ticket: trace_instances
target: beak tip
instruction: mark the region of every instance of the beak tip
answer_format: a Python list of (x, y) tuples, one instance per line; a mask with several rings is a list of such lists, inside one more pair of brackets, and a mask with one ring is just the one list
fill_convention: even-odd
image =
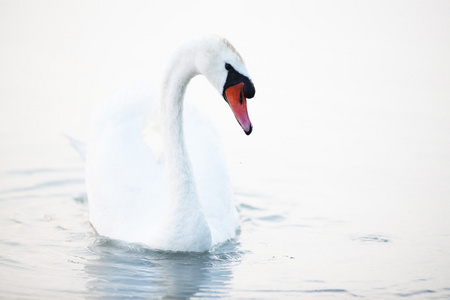
[(245, 128), (244, 131), (247, 136), (251, 134), (253, 129), (252, 125), (250, 123), (249, 129), (246, 130)]

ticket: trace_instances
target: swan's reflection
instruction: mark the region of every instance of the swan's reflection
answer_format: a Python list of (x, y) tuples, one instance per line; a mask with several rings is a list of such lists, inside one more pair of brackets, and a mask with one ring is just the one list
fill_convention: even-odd
[(87, 289), (92, 297), (106, 299), (132, 297), (143, 298), (186, 299), (195, 296), (217, 296), (227, 291), (232, 275), (234, 265), (239, 262), (241, 255), (238, 250), (238, 243), (230, 242), (213, 251), (205, 253), (173, 253), (153, 251), (138, 245), (132, 245), (98, 237), (89, 248), (92, 256), (85, 265), (85, 270), (90, 279), (87, 283)]

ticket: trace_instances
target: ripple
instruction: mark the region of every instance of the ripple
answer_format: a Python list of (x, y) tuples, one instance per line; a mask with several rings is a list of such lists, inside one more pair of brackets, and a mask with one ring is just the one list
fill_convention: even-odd
[(392, 241), (390, 239), (383, 236), (377, 235), (366, 235), (364, 236), (356, 237), (352, 239), (352, 240), (363, 243), (388, 243)]
[(22, 192), (26, 192), (31, 191), (45, 189), (57, 186), (59, 187), (62, 186), (77, 184), (84, 184), (84, 180), (82, 179), (64, 179), (66, 180), (61, 180), (49, 181), (41, 183), (35, 184), (35, 185), (18, 188), (14, 188), (1, 191), (0, 193), (3, 194)]
[(88, 202), (88, 198), (86, 194), (81, 194), (83, 195), (80, 195), (76, 197), (74, 197), (75, 202), (82, 204), (87, 204)]
[(239, 206), (240, 209), (253, 210), (263, 210), (260, 208), (256, 207), (249, 204), (241, 203)]
[(344, 289), (317, 289), (315, 290), (305, 290), (302, 292), (309, 293), (348, 293), (348, 291)]
[(425, 294), (436, 293), (436, 291), (432, 290), (417, 290), (419, 291), (415, 291), (407, 293), (398, 293), (395, 295), (402, 297), (407, 297), (419, 295)]
[(262, 221), (275, 222), (280, 222), (285, 220), (286, 218), (284, 216), (280, 215), (270, 215), (266, 216), (258, 217), (257, 219)]
[(13, 170), (7, 171), (8, 176), (9, 175), (31, 175), (47, 173), (56, 173), (77, 172), (81, 172), (84, 170), (80, 168), (67, 168), (61, 169), (45, 168), (41, 168), (39, 169), (31, 169), (17, 170)]
[[(334, 288), (330, 288), (328, 289), (316, 289), (304, 290), (300, 289), (282, 290), (274, 289), (276, 290), (265, 290), (267, 289), (258, 290), (259, 293), (271, 293), (278, 294), (282, 293), (289, 294), (319, 294), (323, 293), (336, 294), (346, 294), (350, 296), (356, 297), (358, 296), (354, 294), (345, 289)], [(255, 291), (250, 291), (253, 292)]]

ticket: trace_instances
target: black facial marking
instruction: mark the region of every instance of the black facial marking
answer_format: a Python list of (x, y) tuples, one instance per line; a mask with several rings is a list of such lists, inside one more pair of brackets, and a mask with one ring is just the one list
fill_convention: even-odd
[[(244, 83), (243, 90), (244, 96), (248, 99), (254, 97), (255, 93), (255, 88), (251, 80), (247, 77), (243, 75), (238, 72), (228, 63), (225, 64), (225, 68), (228, 72), (228, 74), (223, 90), (223, 96), (226, 101), (226, 97), (225, 93), (226, 89), (232, 86), (236, 85), (240, 83)], [(242, 104), (242, 100), (241, 98), (241, 102)]]

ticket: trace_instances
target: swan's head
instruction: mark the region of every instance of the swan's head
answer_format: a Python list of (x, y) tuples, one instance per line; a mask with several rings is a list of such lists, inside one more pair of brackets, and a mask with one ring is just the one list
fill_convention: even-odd
[(196, 64), (199, 72), (202, 73), (224, 98), (231, 108), (237, 120), (248, 136), (252, 131), (252, 125), (249, 118), (247, 108), (247, 99), (252, 98), (255, 94), (255, 88), (249, 76), (243, 60), (233, 46), (226, 40), (216, 36), (204, 39), (199, 43), (203, 45), (196, 58)]

